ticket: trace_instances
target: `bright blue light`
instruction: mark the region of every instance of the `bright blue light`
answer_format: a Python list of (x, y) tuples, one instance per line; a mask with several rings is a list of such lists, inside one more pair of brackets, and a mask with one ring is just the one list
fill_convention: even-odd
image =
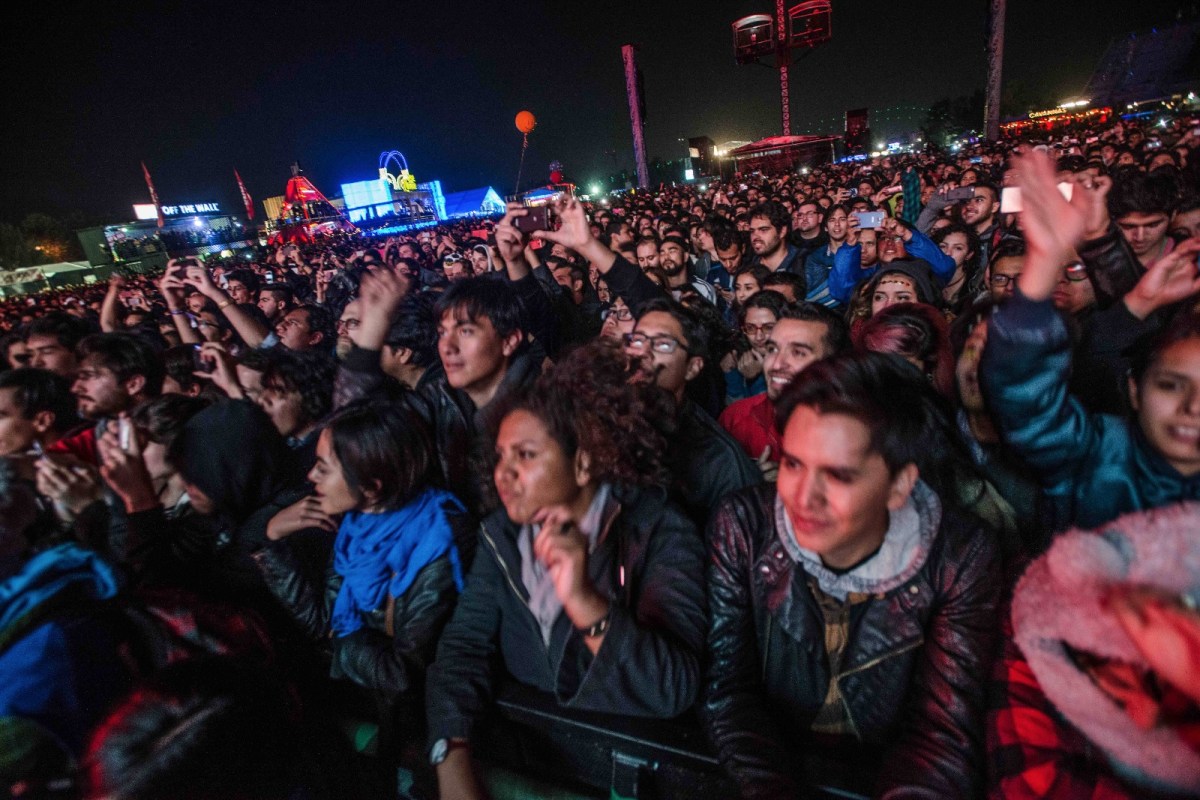
[(392, 200), (391, 188), (383, 181), (379, 179), (350, 183), (341, 185), (343, 195), (347, 209), (355, 209), (370, 206), (377, 206), (385, 203), (390, 204)]

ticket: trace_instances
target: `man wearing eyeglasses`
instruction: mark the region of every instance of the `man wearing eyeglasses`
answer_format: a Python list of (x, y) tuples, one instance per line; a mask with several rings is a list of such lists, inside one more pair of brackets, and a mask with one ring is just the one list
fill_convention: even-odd
[(997, 248), (988, 269), (988, 285), (992, 298), (998, 302), (1013, 296), (1017, 279), (1021, 273), (1025, 258), (1025, 248), (1019, 240), (1005, 240)]
[(699, 524), (706, 524), (709, 513), (727, 493), (761, 482), (761, 474), (736, 441), (706, 412), (686, 397), (687, 384), (701, 376), (708, 353), (708, 334), (702, 323), (693, 313), (670, 299), (655, 299), (641, 305), (633, 332), (624, 336), (625, 352), (639, 363), (638, 378), (653, 381), (675, 398), (677, 405), (677, 429), (672, 440), (672, 468), (680, 488), (680, 501), (685, 510)]

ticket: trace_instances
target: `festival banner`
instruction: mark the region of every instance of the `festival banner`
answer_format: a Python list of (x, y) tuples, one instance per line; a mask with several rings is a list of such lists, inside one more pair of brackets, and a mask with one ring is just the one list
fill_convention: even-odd
[(164, 215), (157, 193), (155, 189), (149, 172), (144, 162), (141, 162), (144, 176), (150, 195), (153, 204), (157, 212), (157, 226), (160, 228), (164, 227), (165, 223)]
[(235, 176), (246, 211), (248, 220), (254, 220), (254, 211), (252, 199), (245, 186), (237, 170), (235, 168)]

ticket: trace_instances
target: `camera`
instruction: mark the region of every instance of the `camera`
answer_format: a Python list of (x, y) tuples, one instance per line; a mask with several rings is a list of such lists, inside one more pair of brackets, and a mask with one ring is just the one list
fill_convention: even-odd
[(527, 235), (535, 231), (550, 230), (551, 211), (548, 206), (529, 207), (527, 215), (513, 218), (513, 224), (518, 230)]

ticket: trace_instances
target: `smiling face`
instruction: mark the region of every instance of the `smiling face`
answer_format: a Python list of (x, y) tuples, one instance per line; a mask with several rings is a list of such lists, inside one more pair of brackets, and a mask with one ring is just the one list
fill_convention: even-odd
[(578, 459), (572, 458), (552, 436), (540, 418), (524, 409), (519, 409), (508, 414), (501, 423), (497, 436), (494, 478), (498, 495), (510, 519), (520, 525), (529, 524), (540, 509), (557, 505), (574, 506), (587, 482), (586, 473), (577, 468)]
[(869, 428), (858, 419), (838, 413), (823, 414), (809, 406), (798, 406), (789, 418), (781, 442), (782, 449), (777, 488), (800, 546), (818, 554), (826, 565), (835, 568), (848, 568), (858, 563), (881, 545), (889, 524), (889, 512), (900, 509), (906, 502), (916, 478), (916, 466), (909, 465), (892, 476), (882, 456), (870, 449), (871, 434)]
[(776, 401), (795, 376), (811, 363), (829, 355), (825, 342), (829, 327), (821, 322), (783, 318), (777, 322), (766, 345), (763, 366), (764, 373), (767, 377), (767, 396), (772, 401)]
[[(626, 354), (640, 362), (640, 374), (645, 377), (652, 376), (657, 385), (681, 401), (686, 383), (698, 375), (703, 366), (703, 359), (689, 354), (686, 349), (687, 344), (682, 326), (678, 320), (669, 313), (661, 311), (653, 311), (645, 314), (636, 322), (633, 333), (643, 335), (646, 340), (642, 345), (626, 344)], [(671, 347), (663, 342), (674, 342), (672, 352), (664, 352)]]
[(1173, 343), (1164, 349), (1146, 371), (1139, 386), (1130, 381), (1130, 397), (1140, 426), (1152, 446), (1182, 475), (1189, 476), (1200, 473), (1200, 338), (1188, 338)]

